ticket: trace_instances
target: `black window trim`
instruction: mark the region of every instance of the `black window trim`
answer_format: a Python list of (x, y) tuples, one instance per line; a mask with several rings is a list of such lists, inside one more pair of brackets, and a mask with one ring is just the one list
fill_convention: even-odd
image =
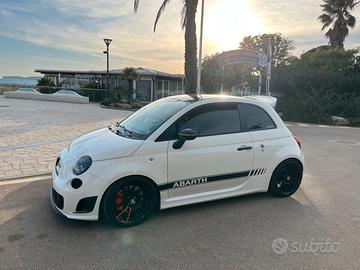
[[(269, 130), (277, 129), (277, 126), (274, 120), (273, 119), (266, 110), (262, 108), (262, 107), (255, 104), (242, 102), (238, 102), (238, 108), (240, 115), (241, 121), (243, 125), (245, 132), (253, 132)], [(274, 127), (270, 128), (262, 128), (254, 130), (249, 130), (246, 123), (246, 120), (243, 115), (245, 114), (241, 113), (242, 109), (241, 106), (242, 104), (246, 104), (247, 105), (256, 107), (260, 109), (268, 116), (272, 123), (273, 123)]]
[(224, 101), (226, 102), (215, 102), (203, 104), (196, 107), (186, 112), (176, 120), (159, 135), (155, 140), (155, 142), (158, 142), (171, 141), (176, 139), (160, 139), (163, 134), (171, 127), (179, 121), (188, 114), (192, 112), (192, 111), (200, 108), (204, 106), (207, 106), (215, 104), (231, 104), (236, 106), (239, 115), (240, 125), (240, 129), (242, 129), (238, 132), (234, 132), (218, 134), (206, 135), (201, 135), (197, 136), (198, 138), (203, 137), (221, 136), (224, 135), (237, 134), (241, 133), (248, 132), (246, 126), (243, 122), (239, 108), (239, 102), (234, 102), (230, 101), (228, 102)]

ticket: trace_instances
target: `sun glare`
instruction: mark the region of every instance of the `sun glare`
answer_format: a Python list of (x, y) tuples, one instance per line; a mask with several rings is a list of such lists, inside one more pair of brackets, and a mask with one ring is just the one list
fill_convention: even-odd
[(206, 13), (205, 26), (205, 37), (217, 51), (229, 50), (238, 48), (238, 46), (243, 37), (250, 35), (260, 34), (262, 29), (260, 18), (252, 12), (246, 0), (214, 0), (209, 6)]

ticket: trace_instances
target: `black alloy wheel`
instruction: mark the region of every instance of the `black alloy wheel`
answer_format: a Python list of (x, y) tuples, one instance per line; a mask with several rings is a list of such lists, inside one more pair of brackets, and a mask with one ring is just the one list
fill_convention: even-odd
[(269, 186), (269, 192), (274, 195), (278, 197), (288, 197), (295, 193), (300, 186), (302, 179), (303, 173), (303, 169), (302, 165), (298, 160), (294, 159), (288, 159), (279, 164), (277, 168), (274, 171), (271, 178)]
[(129, 227), (137, 225), (145, 221), (154, 211), (158, 201), (158, 194), (156, 189), (152, 183), (146, 180), (139, 178), (127, 179), (116, 182), (108, 189), (103, 198), (103, 213), (108, 220), (122, 227)]

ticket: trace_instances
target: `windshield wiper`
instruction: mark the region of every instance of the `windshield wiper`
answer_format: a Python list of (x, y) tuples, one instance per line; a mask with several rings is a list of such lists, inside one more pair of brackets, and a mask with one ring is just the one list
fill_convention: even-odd
[(116, 127), (119, 127), (123, 129), (129, 136), (130, 138), (132, 136), (133, 132), (129, 130), (124, 126), (117, 122), (116, 125)]
[(110, 124), (107, 128), (111, 131), (114, 132), (114, 130)]

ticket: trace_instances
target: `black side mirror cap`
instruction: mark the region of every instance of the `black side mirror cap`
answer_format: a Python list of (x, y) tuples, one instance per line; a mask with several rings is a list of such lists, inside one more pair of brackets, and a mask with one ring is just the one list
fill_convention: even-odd
[(189, 128), (181, 130), (177, 135), (178, 136), (178, 140), (174, 142), (173, 147), (175, 149), (179, 149), (184, 145), (185, 141), (192, 140), (193, 140), (198, 136), (197, 132), (190, 128)]

